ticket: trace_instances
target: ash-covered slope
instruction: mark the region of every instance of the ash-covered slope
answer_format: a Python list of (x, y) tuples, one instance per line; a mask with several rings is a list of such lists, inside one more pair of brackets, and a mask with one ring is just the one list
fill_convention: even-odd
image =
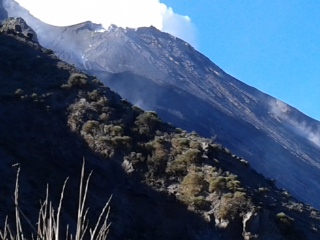
[(7, 18), (8, 16), (7, 12), (3, 6), (2, 0), (0, 0), (0, 21), (1, 21)]
[(319, 239), (320, 213), (310, 207), (298, 202), (287, 193), (274, 187), (273, 183), (254, 171), (244, 160), (231, 154), (227, 149), (209, 139), (205, 139), (162, 122), (154, 112), (145, 112), (124, 100), (96, 79), (86, 75), (55, 57), (50, 50), (43, 48), (20, 29), (28, 29), (22, 19), (8, 19), (0, 29), (0, 164), (1, 168), (0, 183), (0, 223), (5, 222), (5, 215), (9, 213), (9, 224), (13, 226), (14, 206), (12, 198), (15, 184), (16, 167), (21, 166), (19, 190), (20, 210), (25, 217), (22, 222), (24, 234), (27, 239), (31, 230), (30, 223), (36, 226), (39, 200), (45, 197), (46, 183), (50, 184), (50, 195), (54, 206), (57, 206), (60, 190), (66, 177), (70, 177), (64, 196), (61, 218), (61, 224), (68, 223), (72, 233), (77, 219), (77, 196), (78, 182), (83, 156), (86, 160), (87, 168), (93, 170), (87, 203), (90, 207), (89, 224), (97, 217), (101, 208), (112, 193), (110, 220), (112, 224), (108, 239), (279, 239)]
[(34, 18), (26, 11), (18, 6), (14, 1), (7, 0), (5, 6), (10, 16), (23, 15), (38, 34), (39, 41), (45, 46), (54, 50), (58, 56), (86, 71), (97, 76), (131, 102), (145, 109), (157, 111), (163, 119), (190, 131), (195, 130), (204, 137), (214, 137), (237, 154), (246, 158), (255, 169), (270, 178), (276, 179), (277, 185), (287, 189), (296, 197), (319, 208), (320, 188), (320, 179), (319, 122), (312, 119), (290, 106), (255, 89), (242, 83), (224, 72), (207, 58), (183, 41), (160, 31), (154, 28), (124, 29), (113, 26), (106, 31), (102, 30), (100, 25), (89, 22), (67, 27), (55, 27), (44, 24)]

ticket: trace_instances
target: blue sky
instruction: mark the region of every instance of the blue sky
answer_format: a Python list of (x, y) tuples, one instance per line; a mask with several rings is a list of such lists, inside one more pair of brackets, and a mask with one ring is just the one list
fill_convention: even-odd
[(161, 0), (161, 2), (172, 8), (176, 13), (189, 16), (197, 29), (198, 49), (229, 74), (246, 83), (289, 104), (315, 119), (320, 120), (320, 109), (318, 105), (320, 99), (320, 1), (316, 0), (207, 0), (192, 0), (188, 1), (176, 0)]

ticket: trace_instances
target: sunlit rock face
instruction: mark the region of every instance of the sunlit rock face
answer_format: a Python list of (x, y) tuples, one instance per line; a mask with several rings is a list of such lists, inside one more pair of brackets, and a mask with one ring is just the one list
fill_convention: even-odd
[(102, 29), (100, 25), (89, 22), (81, 23), (67, 27), (56, 27), (45, 24), (31, 16), (28, 12), (12, 2), (5, 6), (10, 16), (22, 15), (30, 26), (36, 31), (40, 43), (51, 49), (62, 59), (98, 77), (131, 102), (147, 110), (157, 111), (161, 118), (175, 125), (190, 131), (194, 130), (206, 137), (212, 137), (226, 146), (233, 152), (249, 161), (252, 166), (267, 177), (275, 180), (277, 186), (287, 189), (297, 198), (319, 208), (320, 188), (320, 167), (319, 134), (320, 124), (292, 107), (245, 84), (229, 75), (187, 43), (168, 34), (159, 31), (153, 27), (133, 29), (126, 29), (113, 26), (108, 29)]
[(18, 17), (19, 18), (11, 18), (3, 20), (2, 24), (2, 28), (1, 30), (2, 32), (18, 34), (21, 37), (27, 38), (29, 40), (34, 42), (38, 42), (37, 35), (32, 28), (30, 28), (26, 22), (22, 18)]

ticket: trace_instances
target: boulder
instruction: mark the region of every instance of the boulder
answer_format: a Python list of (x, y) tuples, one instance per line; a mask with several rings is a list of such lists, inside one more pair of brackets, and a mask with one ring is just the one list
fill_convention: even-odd
[(2, 26), (0, 30), (0, 32), (5, 32), (5, 33), (17, 35), (26, 39), (34, 42), (38, 42), (37, 35), (34, 30), (30, 27), (28, 25), (24, 19), (20, 18), (10, 18), (2, 22)]

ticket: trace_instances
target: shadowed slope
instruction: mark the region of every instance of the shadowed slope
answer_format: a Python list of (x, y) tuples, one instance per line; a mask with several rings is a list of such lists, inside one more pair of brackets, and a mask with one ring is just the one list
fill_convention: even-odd
[[(92, 82), (93, 78), (88, 78), (88, 83), (84, 89), (74, 86), (66, 91), (61, 85), (68, 84), (68, 80), (72, 74), (78, 74), (77, 70), (54, 57), (48, 50), (41, 48), (38, 44), (27, 41), (19, 36), (17, 41), (13, 36), (7, 36), (0, 32), (0, 112), (0, 130), (1, 182), (0, 187), (2, 194), (0, 200), (1, 208), (0, 212), (1, 226), (7, 214), (12, 222), (14, 206), (10, 196), (13, 196), (16, 170), (12, 165), (19, 164), (21, 168), (20, 189), (21, 209), (31, 222), (36, 223), (40, 199), (45, 199), (46, 183), (49, 184), (50, 193), (53, 203), (57, 205), (63, 183), (67, 176), (71, 178), (66, 188), (62, 218), (62, 223), (69, 222), (71, 231), (75, 227), (77, 206), (76, 201), (81, 163), (84, 156), (87, 162), (87, 169), (93, 169), (93, 173), (88, 201), (91, 211), (89, 218), (96, 217), (104, 202), (113, 194), (111, 220), (114, 225), (111, 230), (109, 239), (164, 239), (176, 239), (179, 235), (184, 239), (194, 239), (193, 235), (186, 228), (188, 224), (200, 230), (203, 221), (194, 214), (187, 211), (186, 207), (180, 203), (171, 200), (164, 194), (158, 193), (151, 188), (141, 182), (141, 178), (134, 174), (129, 176), (123, 170), (121, 166), (123, 159), (119, 156), (112, 157), (109, 161), (97, 152), (92, 151), (83, 137), (71, 130), (68, 124), (68, 114), (70, 106), (80, 100), (80, 95), (99, 88), (112, 103), (118, 106), (113, 114), (121, 116), (125, 106), (121, 107), (121, 98), (97, 82)], [(32, 231), (27, 223), (23, 222), (25, 233)], [(174, 209), (178, 214), (172, 215), (170, 209)], [(167, 220), (160, 225), (163, 219)]]

